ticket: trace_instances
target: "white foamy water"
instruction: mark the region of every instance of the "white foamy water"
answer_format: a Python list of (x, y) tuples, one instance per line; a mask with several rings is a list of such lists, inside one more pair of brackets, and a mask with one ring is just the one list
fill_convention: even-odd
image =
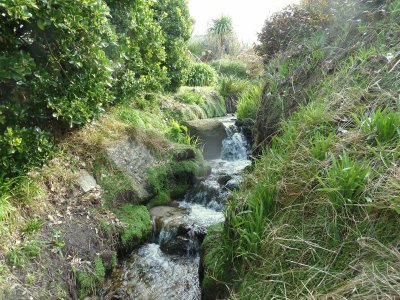
[[(241, 182), (243, 169), (250, 164), (248, 157), (250, 147), (242, 133), (234, 124), (232, 117), (219, 118), (225, 125), (227, 136), (223, 143), (221, 158), (209, 161), (212, 168), (211, 174), (203, 181), (195, 185), (179, 203), (180, 210), (172, 212), (163, 218), (161, 223), (162, 228), (156, 231), (154, 241), (158, 242), (142, 246), (132, 254), (129, 260), (124, 263), (121, 275), (114, 288), (105, 299), (115, 299), (162, 300), (201, 300), (201, 293), (198, 275), (199, 265), (199, 251), (201, 241), (207, 229), (211, 225), (224, 222), (225, 203), (231, 192), (231, 188), (237, 188)], [(111, 298), (118, 293), (119, 297)]]

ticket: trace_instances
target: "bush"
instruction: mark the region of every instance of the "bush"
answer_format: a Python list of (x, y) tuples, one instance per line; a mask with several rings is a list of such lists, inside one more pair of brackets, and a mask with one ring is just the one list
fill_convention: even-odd
[[(0, 158), (2, 165), (0, 169), (0, 180), (23, 173), (33, 166), (39, 166), (48, 156), (48, 137), (52, 134), (59, 136), (66, 133), (71, 127), (81, 126), (97, 117), (108, 106), (124, 100), (130, 101), (146, 91), (160, 90), (164, 87), (175, 89), (185, 81), (188, 58), (185, 42), (190, 36), (191, 22), (186, 1), (182, 0), (161, 0), (155, 3), (144, 0), (108, 0), (104, 1), (90, 0), (64, 1), (41, 1), (21, 0), (0, 2), (0, 37), (0, 134), (6, 132), (0, 139)], [(45, 128), (51, 133), (48, 135), (38, 128)], [(147, 99), (139, 105), (146, 107)]]
[[(11, 125), (9, 121), (17, 121), (20, 127), (30, 123), (42, 124), (48, 120), (57, 120), (64, 125), (70, 126), (83, 124), (97, 115), (103, 107), (112, 101), (112, 95), (108, 87), (112, 82), (111, 63), (104, 52), (106, 45), (113, 42), (114, 37), (107, 18), (109, 11), (107, 5), (103, 2), (95, 1), (51, 2), (22, 0), (18, 2), (18, 7), (11, 1), (7, 1), (0, 4), (1, 27), (0, 33), (2, 37), (0, 61), (0, 99), (4, 102), (11, 104), (4, 107), (7, 123)], [(11, 117), (15, 114), (23, 115), (23, 119), (15, 119)]]
[(155, 19), (160, 25), (163, 31), (165, 39), (166, 60), (163, 64), (167, 69), (169, 81), (168, 85), (166, 85), (166, 89), (170, 91), (176, 91), (181, 85), (185, 83), (189, 66), (189, 54), (187, 46), (187, 42), (191, 35), (191, 31), (192, 23), (188, 7), (186, 0), (158, 0), (154, 6), (156, 12)]
[(241, 79), (245, 79), (249, 77), (248, 76), (247, 68), (246, 64), (241, 61), (237, 60), (223, 59), (219, 60), (218, 60), (211, 62), (211, 66), (212, 66), (216, 69), (219, 74), (219, 75), (226, 76), (233, 76)]
[(109, 47), (108, 52), (109, 56), (117, 63), (113, 64), (115, 81), (113, 85), (113, 89), (118, 101), (131, 100), (136, 95), (144, 91), (155, 90), (161, 90), (164, 85), (168, 82), (166, 70), (162, 66), (165, 62), (167, 54), (164, 47), (165, 37), (160, 24), (155, 19), (156, 15), (148, 1), (142, 0), (126, 0), (122, 1), (108, 0), (107, 2), (110, 8), (111, 17), (109, 19), (111, 24), (114, 26), (118, 43)]
[(2, 136), (0, 134), (0, 162), (1, 166), (0, 171), (0, 184), (8, 178), (11, 178), (23, 174), (33, 167), (39, 167), (45, 161), (49, 159), (54, 151), (54, 147), (49, 140), (49, 135), (37, 128), (22, 128), (16, 127), (14, 128), (8, 127)]
[(190, 67), (188, 76), (187, 85), (192, 86), (209, 86), (213, 85), (216, 81), (217, 77), (217, 74), (214, 68), (213, 68), (207, 64), (203, 63), (195, 63)]
[(257, 53), (267, 59), (271, 59), (277, 52), (284, 51), (292, 45), (299, 41), (312, 35), (317, 30), (327, 25), (327, 16), (324, 14), (313, 10), (311, 7), (290, 6), (282, 11), (272, 16), (272, 18), (266, 21), (262, 30), (258, 37), (260, 44), (256, 46)]

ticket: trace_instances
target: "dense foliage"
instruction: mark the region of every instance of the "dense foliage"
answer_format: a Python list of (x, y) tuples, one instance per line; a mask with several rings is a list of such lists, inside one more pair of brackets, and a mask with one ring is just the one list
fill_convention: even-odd
[(165, 38), (166, 60), (164, 65), (167, 69), (169, 84), (165, 87), (171, 91), (175, 91), (185, 82), (189, 65), (189, 54), (186, 43), (190, 37), (191, 33), (191, 27), (192, 23), (188, 8), (187, 0), (160, 0), (156, 2), (155, 8), (156, 12), (155, 19), (160, 25), (164, 33)]
[[(315, 11), (311, 4), (302, 7), (300, 6), (289, 6), (284, 10), (272, 16), (272, 19), (267, 19), (261, 32), (258, 37), (261, 43), (256, 46), (256, 51), (261, 55), (268, 59), (280, 51), (284, 51), (292, 45), (310, 35), (317, 30), (327, 25), (329, 16), (322, 10)], [(310, 2), (325, 2), (323, 1), (317, 0), (315, 1), (307, 1)]]
[(0, 136), (1, 171), (0, 178), (10, 177), (23, 172), (35, 165), (39, 165), (48, 154), (48, 138), (62, 134), (71, 127), (84, 125), (100, 114), (106, 107), (119, 101), (132, 100), (143, 91), (160, 90), (164, 88), (175, 89), (181, 85), (185, 78), (188, 59), (185, 42), (189, 38), (191, 24), (186, 1), (175, 0), (154, 2), (143, 0), (104, 1), (90, 0), (65, 1), (27, 0), (7, 0), (0, 3)]
[(216, 82), (217, 78), (217, 74), (214, 68), (207, 64), (203, 63), (195, 63), (190, 66), (187, 82), (187, 86), (210, 86), (212, 85)]

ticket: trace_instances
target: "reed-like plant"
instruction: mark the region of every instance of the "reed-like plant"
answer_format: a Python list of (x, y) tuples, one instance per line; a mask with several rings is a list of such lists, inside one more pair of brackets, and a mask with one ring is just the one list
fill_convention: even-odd
[(326, 193), (329, 199), (336, 205), (340, 205), (346, 202), (361, 202), (362, 197), (367, 180), (371, 173), (371, 168), (364, 162), (360, 163), (349, 157), (348, 153), (344, 152), (337, 160), (333, 155), (332, 158), (332, 166), (324, 173), (324, 178), (319, 180), (322, 186), (324, 187), (319, 190)]

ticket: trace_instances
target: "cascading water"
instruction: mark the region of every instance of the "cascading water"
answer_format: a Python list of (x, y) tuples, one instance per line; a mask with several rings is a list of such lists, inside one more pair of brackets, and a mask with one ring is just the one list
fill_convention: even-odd
[(122, 274), (106, 297), (106, 299), (184, 299), (193, 300), (201, 298), (201, 293), (198, 274), (199, 266), (199, 253), (200, 245), (207, 231), (207, 227), (224, 221), (224, 214), (225, 202), (232, 190), (237, 189), (241, 181), (241, 174), (244, 168), (251, 163), (247, 158), (249, 153), (249, 145), (239, 128), (235, 126), (231, 116), (221, 119), (226, 129), (226, 137), (222, 142), (222, 149), (221, 158), (209, 161), (212, 168), (211, 174), (204, 180), (195, 185), (179, 203), (179, 207), (163, 207), (153, 208), (151, 213), (154, 217), (154, 231), (152, 243), (146, 244), (133, 253), (129, 259), (123, 263)]

